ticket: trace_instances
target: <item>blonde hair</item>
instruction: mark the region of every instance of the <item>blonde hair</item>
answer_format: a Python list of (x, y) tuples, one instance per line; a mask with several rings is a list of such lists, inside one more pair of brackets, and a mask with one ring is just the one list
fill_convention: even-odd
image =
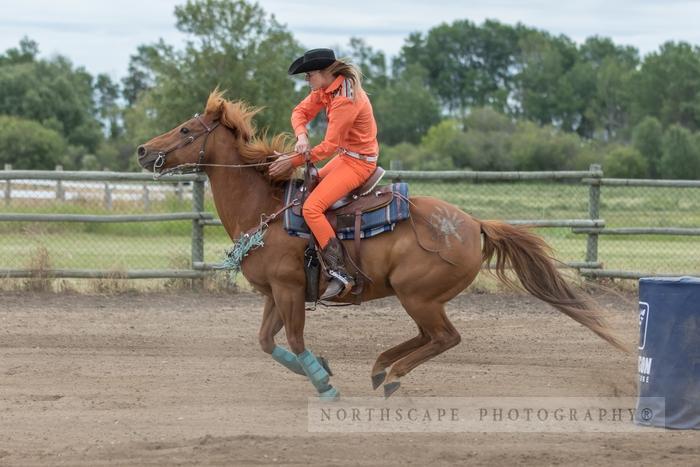
[(363, 93), (365, 92), (362, 86), (362, 82), (363, 74), (359, 67), (351, 63), (346, 59), (337, 59), (334, 63), (328, 66), (324, 71), (336, 77), (342, 75), (351, 81), (355, 90)]

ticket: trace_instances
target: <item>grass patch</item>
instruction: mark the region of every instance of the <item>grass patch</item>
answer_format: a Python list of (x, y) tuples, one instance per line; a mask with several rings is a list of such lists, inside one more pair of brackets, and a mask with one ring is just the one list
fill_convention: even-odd
[(42, 245), (38, 245), (29, 254), (26, 268), (32, 271), (32, 276), (24, 280), (24, 290), (32, 292), (44, 292), (52, 289), (52, 279), (48, 277), (47, 272), (51, 267), (51, 261), (48, 249)]

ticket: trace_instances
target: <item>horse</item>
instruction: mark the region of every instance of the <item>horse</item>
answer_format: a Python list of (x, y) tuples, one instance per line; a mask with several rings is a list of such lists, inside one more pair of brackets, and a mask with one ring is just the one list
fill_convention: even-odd
[[(375, 391), (383, 383), (386, 398), (400, 388), (401, 378), (418, 366), (460, 343), (460, 335), (446, 315), (445, 305), (473, 282), (485, 263), (505, 285), (522, 289), (567, 315), (619, 349), (628, 352), (628, 345), (617, 338), (605, 321), (600, 310), (590, 298), (570, 285), (559, 271), (548, 244), (528, 228), (490, 220), (480, 220), (436, 197), (410, 196), (410, 219), (397, 223), (394, 230), (362, 241), (362, 269), (368, 279), (361, 294), (362, 302), (394, 295), (417, 326), (417, 335), (379, 354), (369, 375)], [(224, 228), (233, 241), (261, 224), (261, 217), (282, 211), (284, 180), (272, 180), (266, 171), (271, 160), (290, 151), (290, 137), (284, 134), (271, 137), (255, 128), (252, 117), (261, 110), (239, 101), (228, 101), (218, 89), (210, 93), (203, 112), (138, 147), (137, 155), (140, 166), (159, 176), (176, 171), (203, 171), (208, 176), (216, 209)], [(321, 397), (337, 398), (339, 393), (330, 383), (330, 371), (325, 363), (307, 349), (304, 338), (306, 278), (303, 263), (307, 240), (290, 236), (279, 222), (272, 220), (267, 227), (264, 246), (251, 251), (242, 263), (241, 272), (251, 285), (265, 297), (258, 341), (262, 350), (293, 372), (307, 376)], [(275, 336), (284, 326), (289, 350), (276, 344)], [(351, 258), (355, 254), (353, 241), (343, 241)], [(517, 277), (517, 282), (506, 273), (511, 268)], [(495, 271), (490, 265), (495, 256)]]

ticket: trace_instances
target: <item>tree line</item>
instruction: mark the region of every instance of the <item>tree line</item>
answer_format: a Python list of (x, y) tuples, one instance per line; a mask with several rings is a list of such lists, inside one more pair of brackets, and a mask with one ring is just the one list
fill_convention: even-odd
[[(635, 47), (615, 44), (611, 39), (595, 36), (578, 45), (569, 38), (519, 24), (513, 26), (490, 20), (477, 24), (465, 19), (408, 35), (398, 55), (390, 59), (358, 37), (334, 47), (339, 56), (348, 57), (362, 69), (378, 123), (382, 164), (412, 169), (535, 170), (582, 169), (595, 162), (602, 163), (607, 176), (700, 179), (700, 48), (684, 42), (668, 42), (642, 58)], [(174, 8), (176, 27), (188, 38), (181, 49), (162, 41), (139, 46), (131, 58), (126, 76), (118, 82), (103, 74), (93, 76), (64, 57), (39, 58), (39, 45), (27, 37), (0, 55), (0, 163), (10, 163), (17, 168), (50, 168), (59, 163), (67, 169), (91, 169), (136, 170), (134, 147), (202, 110), (207, 94), (218, 85), (232, 99), (241, 99), (265, 109), (256, 118), (257, 125), (273, 133), (290, 131), (289, 111), (309, 91), (302, 81), (286, 76), (287, 65), (304, 51), (291, 32), (257, 4), (242, 0), (192, 0)], [(312, 136), (319, 141), (324, 131), (323, 118), (312, 123)]]

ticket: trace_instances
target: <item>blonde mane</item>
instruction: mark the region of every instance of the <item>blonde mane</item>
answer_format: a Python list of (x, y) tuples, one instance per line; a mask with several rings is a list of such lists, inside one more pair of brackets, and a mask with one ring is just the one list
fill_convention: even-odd
[[(264, 161), (276, 152), (283, 153), (289, 152), (292, 148), (290, 134), (282, 133), (269, 138), (265, 129), (259, 135), (252, 120), (255, 115), (263, 109), (261, 108), (253, 107), (241, 101), (230, 102), (224, 98), (225, 91), (221, 91), (217, 88), (209, 95), (205, 109), (205, 113), (220, 113), (220, 120), (221, 124), (233, 130), (237, 138), (237, 149), (244, 162), (253, 163)], [(267, 172), (267, 168), (263, 167), (261, 171)]]

